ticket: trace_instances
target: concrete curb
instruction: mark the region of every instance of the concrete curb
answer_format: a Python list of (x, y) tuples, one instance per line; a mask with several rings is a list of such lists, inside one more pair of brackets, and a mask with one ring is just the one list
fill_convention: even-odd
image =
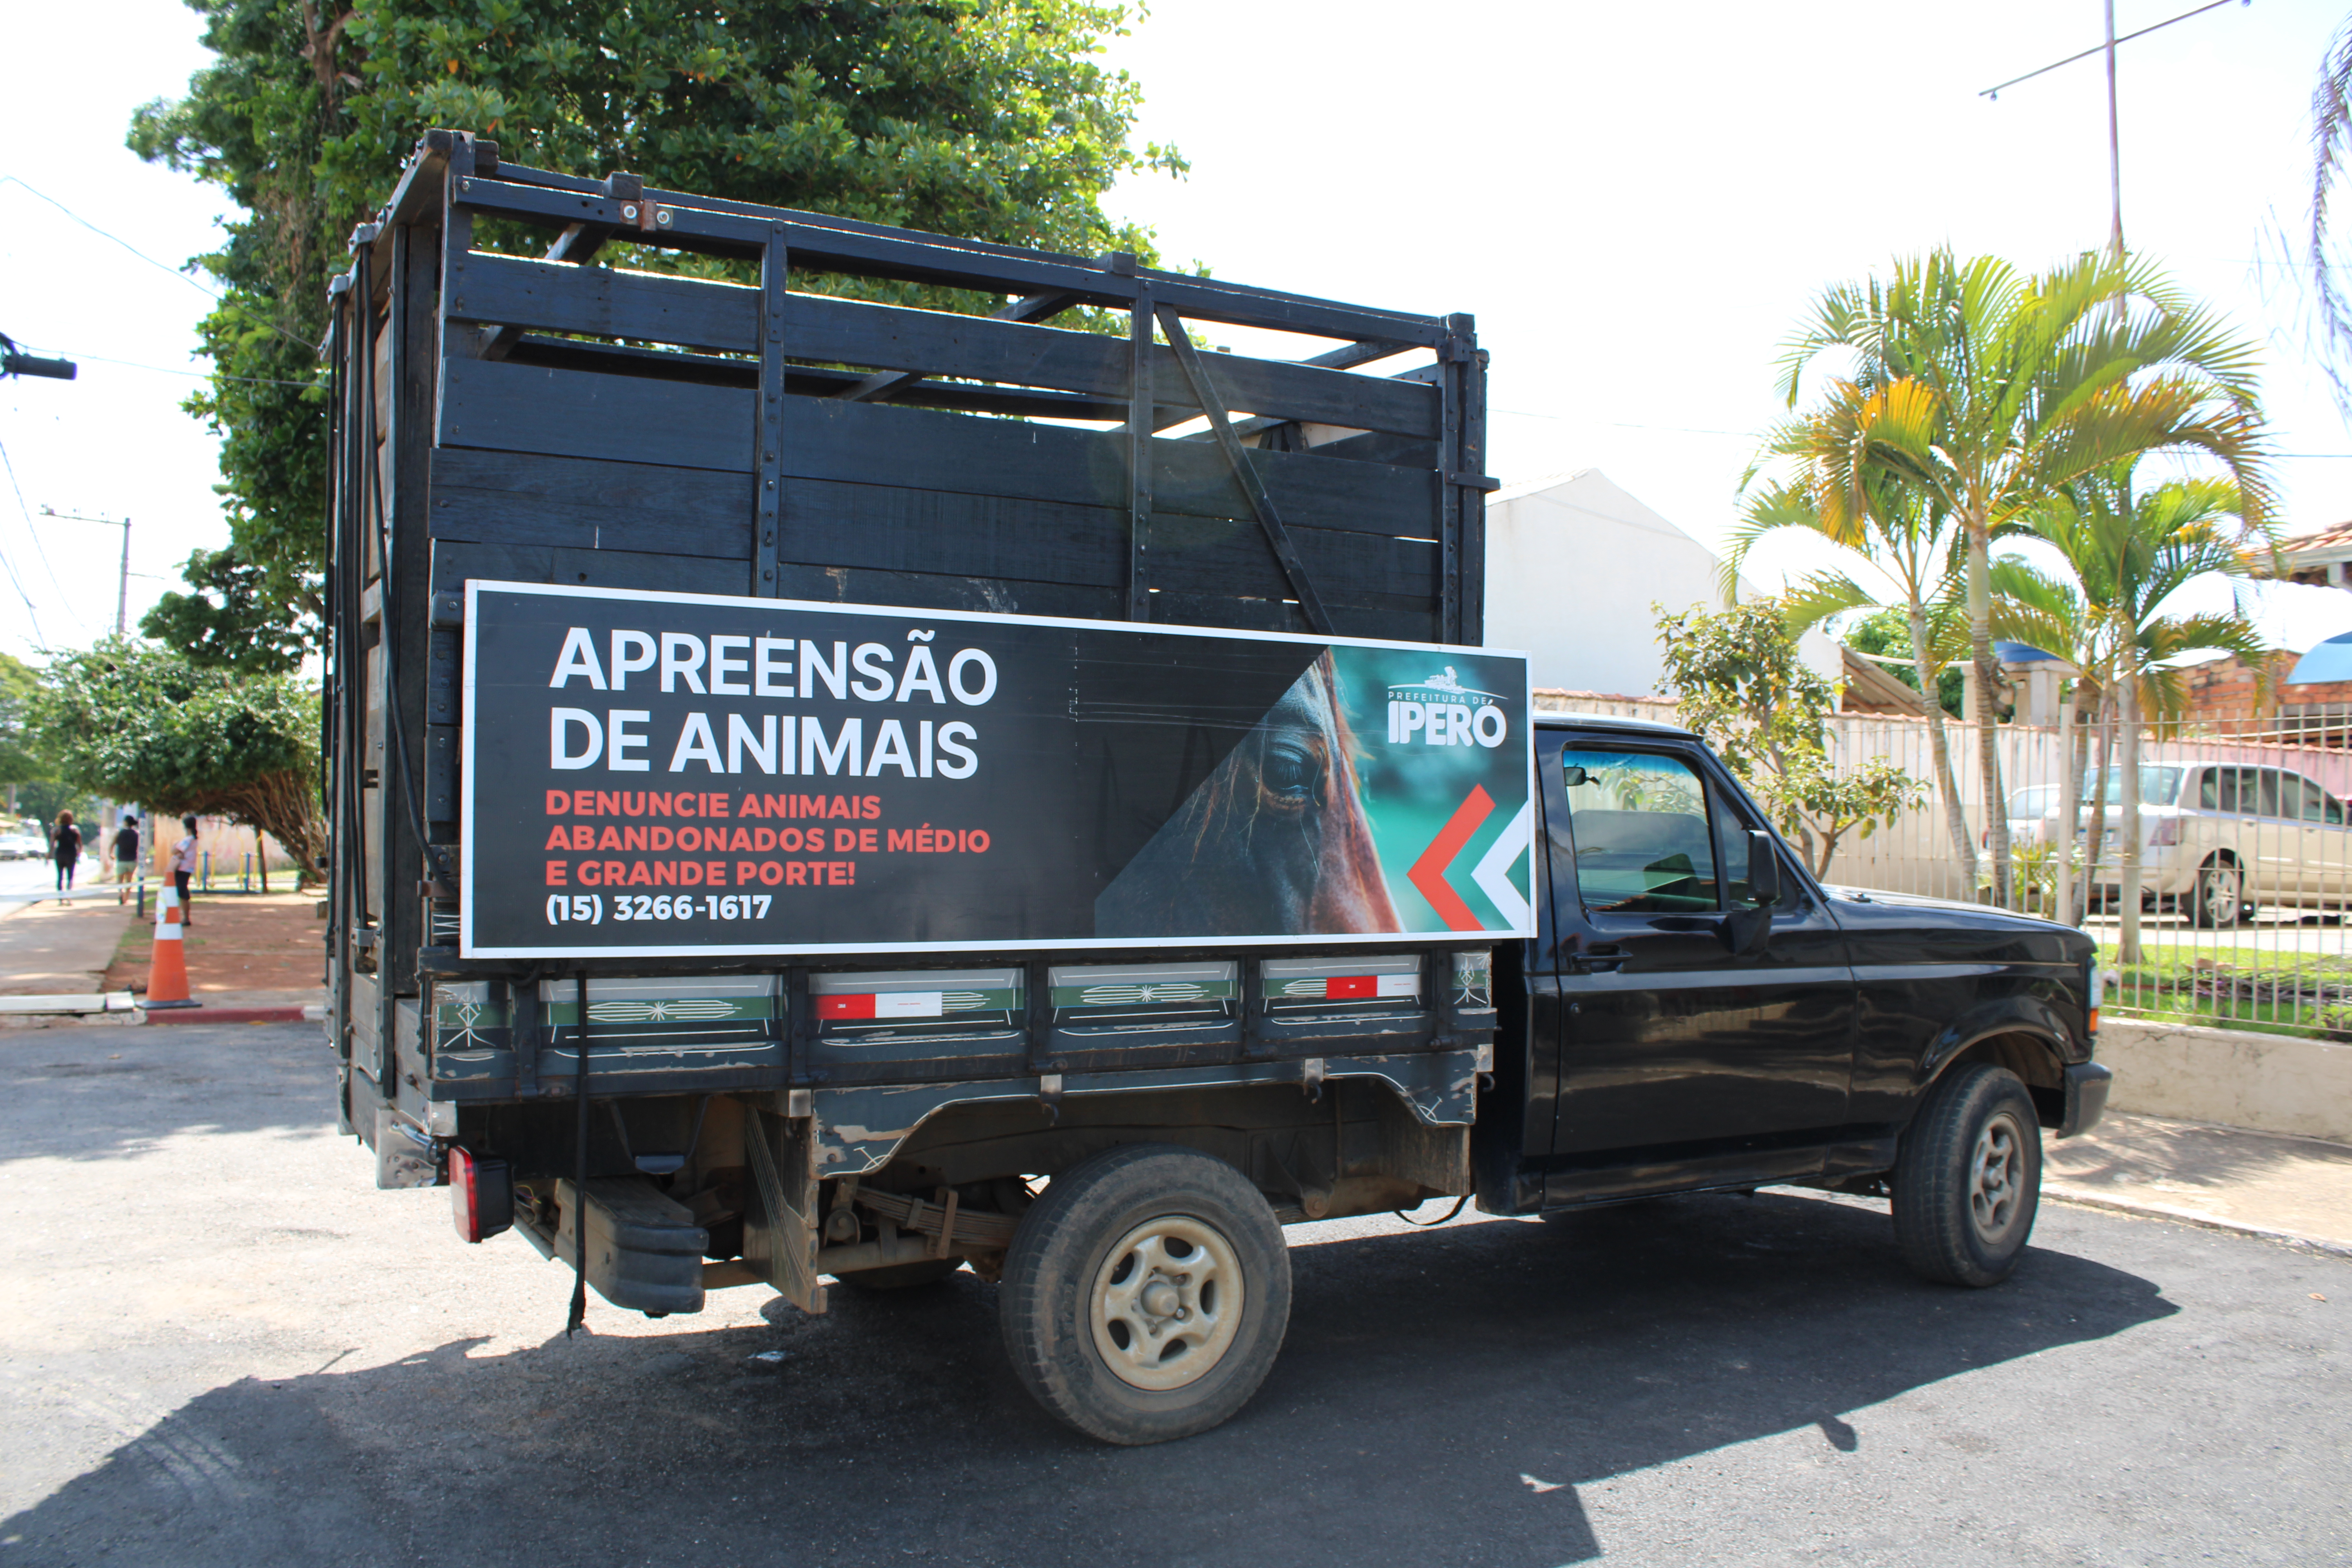
[(323, 1007), (294, 1005), (269, 1007), (204, 1007), (165, 1010), (142, 1009), (146, 1023), (152, 1025), (175, 1024), (247, 1024), (299, 1022), (324, 1018)]
[(2116, 1197), (2064, 1184), (2043, 1184), (2041, 1195), (2053, 1201), (2140, 1217), (2161, 1219), (2274, 1242), (2330, 1257), (2352, 1261), (2352, 1243), (2339, 1242), (2217, 1216), (2199, 1211), (2142, 1200)]

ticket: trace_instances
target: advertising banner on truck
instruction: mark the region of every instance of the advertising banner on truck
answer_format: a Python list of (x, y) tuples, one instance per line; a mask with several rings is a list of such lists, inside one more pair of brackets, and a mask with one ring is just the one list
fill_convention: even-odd
[(1361, 640), (471, 580), (466, 587), (460, 950), (468, 958), (678, 956), (1463, 940), (1530, 935), (1531, 756), (1527, 661), (1521, 654)]

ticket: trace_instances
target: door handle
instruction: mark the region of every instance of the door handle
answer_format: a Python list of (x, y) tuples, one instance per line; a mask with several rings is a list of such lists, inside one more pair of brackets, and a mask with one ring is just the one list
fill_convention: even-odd
[(1622, 967), (1630, 955), (1621, 945), (1608, 944), (1593, 947), (1573, 955), (1570, 962), (1576, 973), (1600, 973), (1613, 972)]

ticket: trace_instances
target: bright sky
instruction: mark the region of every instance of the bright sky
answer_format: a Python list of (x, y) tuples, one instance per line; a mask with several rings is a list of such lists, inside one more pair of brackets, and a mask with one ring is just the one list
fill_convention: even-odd
[[(1509, 481), (1594, 466), (1704, 541), (1720, 535), (1759, 430), (1775, 415), (1769, 369), (1777, 346), (1816, 289), (1942, 241), (2033, 266), (2105, 241), (2108, 218), (2103, 69), (2093, 58), (1982, 100), (1978, 90), (2099, 41), (2099, 0), (1982, 0), (1963, 9), (1861, 0), (1785, 0), (1776, 6), (1550, 4), (1163, 0), (1114, 54), (1147, 88), (1143, 138), (1176, 141), (1194, 165), (1188, 183), (1141, 182), (1114, 193), (1113, 209), (1155, 226), (1171, 259), (1206, 259), (1221, 277), (1387, 307), (1475, 312), (1493, 361), (1491, 471)], [(75, 8), (5, 0), (14, 74), (0, 113), (0, 328), (33, 351), (79, 358), (79, 381), (0, 380), (0, 435), (16, 485), (0, 491), (0, 650), (78, 647), (113, 625), (119, 530), (38, 518), (39, 508), (133, 520), (131, 621), (168, 585), (192, 547), (224, 542), (212, 438), (175, 406), (197, 384), (190, 351), (205, 295), (39, 200), (36, 190), (167, 264), (209, 248), (222, 205), (184, 177), (141, 164), (121, 144), (134, 106), (180, 90), (203, 59), (196, 18), (173, 0), (126, 0), (110, 9), (103, 72), (47, 68), (89, 56), (88, 18)], [(2352, 519), (2352, 436), (2304, 363), (2295, 294), (2257, 275), (2266, 233), (2304, 221), (2309, 91), (2340, 7), (2306, 0), (2224, 5), (2119, 50), (2126, 235), (2268, 345), (2267, 396), (2281, 451), (2279, 468), (2288, 532)], [(2298, 644), (2352, 626), (2352, 595), (2304, 606), (2280, 633)], [(2119, 33), (2189, 10), (2197, 0), (2116, 0)]]

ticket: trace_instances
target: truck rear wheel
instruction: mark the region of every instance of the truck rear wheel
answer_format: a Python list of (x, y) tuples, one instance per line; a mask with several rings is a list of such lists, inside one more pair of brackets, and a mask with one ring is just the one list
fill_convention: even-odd
[(1892, 1212), (1897, 1240), (1906, 1265), (1922, 1277), (1936, 1282), (1979, 1288), (1999, 1283), (2014, 1271), (2027, 1244), (2038, 1209), (2042, 1147), (2034, 1105), (2022, 1081), (2006, 1069), (1979, 1062), (1954, 1068), (1932, 1087), (1904, 1136), (1895, 1175)]
[(1009, 1356), (1024, 1385), (1052, 1415), (1105, 1442), (1138, 1446), (1187, 1436), (1222, 1424), (1249, 1400), (1270, 1369), (1286, 1329), (1292, 1279), (1284, 1236), (1266, 1200), (1231, 1165), (1192, 1150), (1167, 1144), (1137, 1144), (1110, 1150), (1056, 1177), (1024, 1218), (1007, 1255), (999, 1298), (1000, 1321)]

